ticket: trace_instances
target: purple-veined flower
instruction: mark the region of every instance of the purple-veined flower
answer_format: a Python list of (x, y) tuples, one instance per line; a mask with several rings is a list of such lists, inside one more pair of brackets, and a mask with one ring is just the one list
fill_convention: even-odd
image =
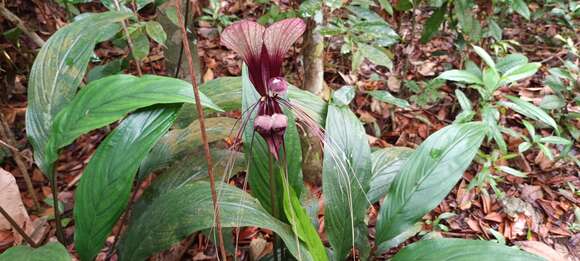
[(280, 159), (278, 153), (284, 141), (284, 135), (289, 122), (280, 105), (291, 107), (290, 103), (281, 97), (288, 90), (288, 85), (283, 76), (282, 69), (284, 55), (305, 30), (305, 23), (300, 19), (295, 18), (282, 20), (271, 25), (267, 28), (255, 22), (246, 20), (235, 23), (225, 28), (221, 36), (221, 43), (239, 54), (247, 65), (251, 82), (260, 96), (258, 103), (252, 106), (252, 110), (257, 108), (257, 115), (254, 121), (254, 130), (262, 136), (268, 144), (269, 150), (276, 160)]

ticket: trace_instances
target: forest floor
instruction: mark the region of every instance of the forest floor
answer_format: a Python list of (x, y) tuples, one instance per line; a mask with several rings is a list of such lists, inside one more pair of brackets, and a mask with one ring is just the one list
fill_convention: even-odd
[[(573, 162), (551, 161), (537, 150), (502, 163), (527, 173), (527, 179), (496, 173), (501, 179), (497, 186), (505, 193), (507, 200), (498, 200), (492, 189), (466, 189), (469, 183), (482, 166), (474, 163), (465, 173), (463, 178), (441, 204), (424, 217), (423, 232), (446, 237), (496, 239), (504, 237), (509, 245), (533, 239), (537, 244), (521, 243), (521, 247), (557, 258), (564, 256), (570, 260), (580, 260), (580, 229), (572, 230), (570, 224), (574, 223), (574, 209), (580, 205), (580, 196), (575, 190), (580, 189), (580, 171)], [(326, 38), (325, 57), (325, 81), (329, 88), (336, 89), (344, 85), (354, 85), (360, 90), (387, 90), (401, 98), (408, 98), (412, 95), (404, 86), (404, 80), (430, 80), (449, 68), (458, 68), (467, 57), (478, 61), (477, 55), (455, 51), (454, 38), (448, 33), (440, 34), (424, 45), (419, 42), (421, 26), (428, 17), (424, 10), (417, 10), (415, 35), (411, 35), (411, 15), (405, 14), (395, 17), (383, 15), (405, 41), (394, 46), (394, 68), (390, 71), (385, 68), (364, 62), (358, 75), (350, 75), (350, 58), (341, 55), (334, 38)], [(18, 149), (26, 171), (32, 175), (32, 180), (41, 203), (41, 209), (35, 209), (32, 197), (26, 188), (21, 169), (6, 147), (0, 146), (0, 167), (14, 175), (19, 185), (22, 199), (33, 221), (52, 215), (53, 209), (46, 199), (51, 197), (49, 182), (32, 162), (32, 150), (26, 138), (25, 121), (27, 78), (38, 47), (25, 36), (15, 39), (4, 33), (0, 37), (0, 114), (6, 133), (2, 133), (2, 141)], [(448, 83), (437, 90), (438, 101), (425, 106), (402, 109), (376, 101), (359, 91), (350, 107), (365, 125), (374, 147), (401, 146), (415, 148), (431, 134), (451, 123), (459, 112), (452, 86)], [(499, 95), (514, 95), (537, 104), (549, 90), (543, 83), (548, 68), (561, 66), (560, 58), (567, 53), (563, 47), (551, 44), (550, 39), (563, 30), (560, 26), (550, 23), (541, 24), (528, 22), (514, 14), (509, 26), (503, 28), (504, 37), (521, 43), (515, 48), (533, 61), (542, 62), (542, 67), (536, 75), (507, 88), (502, 88)], [(61, 174), (59, 199), (64, 203), (65, 216), (71, 218), (75, 188), (80, 174), (99, 143), (110, 130), (105, 128), (83, 136), (62, 153), (57, 170)], [(196, 26), (203, 81), (225, 76), (236, 76), (241, 74), (240, 58), (219, 44), (219, 31), (209, 23), (199, 22)], [(6, 7), (24, 21), (27, 27), (46, 40), (59, 28), (67, 24), (70, 18), (65, 9), (52, 1), (32, 0), (12, 0), (6, 2)], [(236, 1), (229, 1), (223, 11), (240, 19), (258, 17), (266, 11), (263, 5), (250, 4), (240, 7)], [(155, 44), (143, 65), (144, 73), (165, 75), (164, 48)], [(188, 242), (183, 260), (200, 260), (211, 259), (204, 244)], [(106, 44), (100, 44), (95, 53), (103, 62), (126, 55), (126, 51)], [(521, 133), (526, 133), (525, 128), (518, 123), (521, 116), (509, 110), (501, 119), (503, 125)], [(286, 70), (303, 71), (299, 57), (300, 44), (296, 44), (285, 64)], [(36, 238), (45, 240), (54, 237), (54, 230), (44, 222), (35, 222)], [(0, 252), (20, 240), (12, 234), (0, 230)], [(505, 136), (510, 151), (516, 151), (521, 140)], [(6, 32), (15, 25), (0, 16), (0, 32)], [(83, 12), (104, 10), (97, 4), (83, 4), (80, 8)], [(443, 213), (455, 213), (441, 220), (436, 227), (432, 223)], [(152, 19), (152, 10), (143, 10), (142, 19)], [(300, 87), (302, 79), (297, 77), (289, 81)], [(75, 226), (72, 222), (65, 230), (71, 236)], [(371, 213), (369, 224), (374, 225), (377, 213)], [(380, 258), (387, 258), (397, 252), (396, 248)], [(316, 193), (322, 188), (312, 183), (311, 189)], [(133, 63), (125, 73), (136, 73)], [(477, 97), (477, 92), (466, 91), (469, 97)], [(403, 246), (419, 238), (410, 238)], [(72, 253), (75, 246), (71, 244), (67, 246)], [(490, 232), (490, 228), (496, 230), (499, 235)], [(282, 9), (289, 7), (282, 3)], [(111, 236), (109, 244), (115, 240)]]

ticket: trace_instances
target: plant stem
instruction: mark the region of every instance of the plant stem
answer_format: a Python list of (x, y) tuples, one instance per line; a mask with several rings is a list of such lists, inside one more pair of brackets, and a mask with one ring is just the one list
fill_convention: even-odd
[(17, 223), (5, 210), (1, 205), (0, 207), (0, 212), (12, 226), (23, 238), (30, 246), (34, 248), (38, 247), (38, 245), (33, 239), (29, 237), (26, 233)]
[(31, 31), (26, 27), (24, 23), (21, 19), (6, 8), (4, 2), (0, 3), (0, 15), (1, 15), (14, 24), (35, 43), (38, 47), (42, 47), (45, 43), (45, 41), (41, 38), (33, 31)]
[(64, 245), (66, 244), (64, 237), (63, 227), (62, 226), (60, 213), (58, 207), (59, 206), (58, 197), (57, 173), (54, 169), (54, 166), (51, 166), (49, 175), (50, 177), (50, 182), (53, 200), (54, 215), (56, 224), (56, 234), (58, 241)]
[[(415, 14), (417, 8), (417, 4), (413, 3), (413, 7), (411, 15), (411, 23), (410, 40), (408, 41), (412, 47), (415, 33), (416, 21), (417, 20)], [(413, 48), (409, 48), (410, 51), (405, 53), (405, 56), (406, 60), (401, 74), (402, 80), (406, 80), (406, 77), (408, 72), (410, 61), (410, 54), (412, 53), (413, 49)]]
[[(180, 72), (182, 61), (184, 49), (183, 40), (180, 47), (180, 49), (175, 72), (174, 77), (174, 78), (178, 78)], [(189, 22), (189, 17), (190, 1), (187, 0), (185, 8), (186, 8), (185, 12), (185, 16), (184, 20), (185, 20), (184, 24), (187, 25)]]
[(210, 180), (210, 185), (212, 201), (214, 209), (220, 251), (223, 259), (227, 261), (227, 254), (225, 248), (221, 223), (220, 210), (217, 195), (211, 154), (208, 141), (205, 124), (205, 118), (204, 111), (202, 107), (199, 93), (199, 89), (196, 78), (193, 65), (193, 59), (189, 45), (189, 41), (185, 24), (181, 15), (181, 1), (179, 0), (176, 3), (177, 16), (181, 29), (183, 45), (188, 62), (189, 72), (191, 79), (195, 100), (196, 109), (198, 113), (201, 137), (204, 147), (205, 156), (207, 164), (208, 175)]
[[(125, 20), (121, 21), (121, 22), (123, 29), (124, 32), (127, 38), (128, 48), (135, 61), (136, 66), (138, 75), (142, 77), (142, 72), (140, 64), (140, 61), (135, 57), (133, 52), (134, 48), (134, 46)], [(122, 11), (119, 3), (118, 0), (114, 0), (114, 3), (118, 11)]]
[[(268, 156), (269, 162), (269, 172), (270, 194), (270, 199), (272, 212), (275, 218), (279, 220), (279, 215), (276, 202), (275, 189), (275, 183), (273, 168), (273, 159), (272, 155), (268, 152), (269, 158)], [(277, 234), (273, 233), (273, 250), (274, 260), (277, 261), (278, 259), (278, 250), (280, 250), (280, 246), (278, 244)]]

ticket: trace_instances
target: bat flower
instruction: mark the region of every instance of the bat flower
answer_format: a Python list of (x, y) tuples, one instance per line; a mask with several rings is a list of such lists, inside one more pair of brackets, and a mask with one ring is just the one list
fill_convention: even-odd
[(281, 97), (286, 93), (288, 85), (283, 76), (282, 69), (284, 55), (292, 45), (303, 33), (305, 29), (305, 24), (300, 18), (282, 20), (271, 25), (267, 28), (255, 22), (246, 20), (235, 23), (225, 28), (221, 36), (221, 43), (239, 54), (247, 65), (250, 79), (255, 89), (261, 97), (252, 108), (257, 108), (257, 115), (254, 121), (254, 130), (264, 138), (268, 145), (270, 153), (278, 160), (279, 158), (278, 151), (283, 144), (285, 131), (288, 124), (288, 120), (280, 105), (290, 104)]

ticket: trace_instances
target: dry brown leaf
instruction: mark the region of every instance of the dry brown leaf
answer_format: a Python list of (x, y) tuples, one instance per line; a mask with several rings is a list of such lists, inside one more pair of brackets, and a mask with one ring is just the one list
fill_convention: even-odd
[(541, 242), (537, 241), (518, 241), (513, 244), (520, 246), (524, 250), (530, 253), (537, 255), (546, 259), (549, 261), (561, 261), (570, 260), (549, 246)]
[[(27, 228), (31, 222), (30, 218), (22, 201), (16, 181), (13, 175), (0, 167), (0, 205), (14, 220), (22, 228), (29, 232)], [(0, 231), (8, 231), (12, 230), (12, 226), (5, 217), (0, 215)], [(21, 236), (13, 231), (15, 240), (17, 244), (22, 240)]]

